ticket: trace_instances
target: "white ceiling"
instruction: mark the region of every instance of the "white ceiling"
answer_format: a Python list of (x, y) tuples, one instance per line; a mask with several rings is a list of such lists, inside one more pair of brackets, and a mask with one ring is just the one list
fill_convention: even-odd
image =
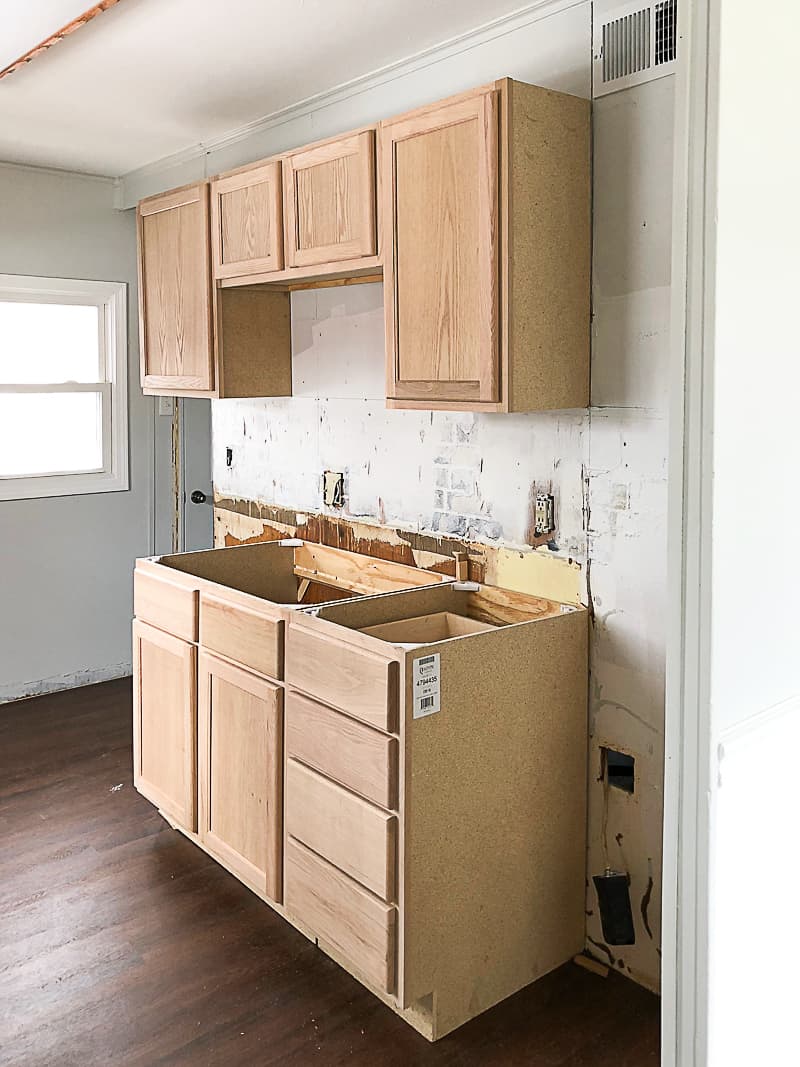
[[(519, 0), (335, 0), (124, 0), (0, 83), (0, 160), (117, 176), (247, 124), (308, 97), (409, 56), (521, 8)], [(3, 0), (0, 69), (89, 7), (89, 0)]]

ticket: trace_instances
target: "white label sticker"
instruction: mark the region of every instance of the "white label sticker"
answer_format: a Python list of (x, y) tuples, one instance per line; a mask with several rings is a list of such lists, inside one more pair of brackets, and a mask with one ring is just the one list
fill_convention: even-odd
[(436, 713), (440, 711), (440, 654), (432, 654), (413, 660), (413, 719), (421, 718)]

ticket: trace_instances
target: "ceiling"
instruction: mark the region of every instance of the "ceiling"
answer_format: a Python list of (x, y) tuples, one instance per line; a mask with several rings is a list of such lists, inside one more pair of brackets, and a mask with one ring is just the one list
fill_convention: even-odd
[[(308, 97), (400, 60), (522, 7), (519, 0), (341, 0), (123, 0), (0, 83), (0, 160), (118, 176), (247, 124)], [(90, 0), (3, 0), (0, 70), (88, 8)]]

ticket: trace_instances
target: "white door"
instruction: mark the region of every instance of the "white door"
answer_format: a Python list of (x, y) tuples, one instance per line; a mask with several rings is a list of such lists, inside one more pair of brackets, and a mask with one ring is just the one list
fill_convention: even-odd
[(196, 551), (211, 548), (213, 544), (213, 493), (211, 469), (211, 401), (207, 399), (180, 399), (181, 481), (181, 492), (180, 551)]

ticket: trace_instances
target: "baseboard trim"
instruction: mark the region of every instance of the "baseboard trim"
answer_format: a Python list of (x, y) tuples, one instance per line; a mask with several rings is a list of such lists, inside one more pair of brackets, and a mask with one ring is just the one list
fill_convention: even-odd
[(131, 660), (105, 667), (88, 669), (30, 682), (15, 682), (0, 686), (0, 704), (31, 698), (56, 692), (95, 684), (132, 675), (132, 665)]

